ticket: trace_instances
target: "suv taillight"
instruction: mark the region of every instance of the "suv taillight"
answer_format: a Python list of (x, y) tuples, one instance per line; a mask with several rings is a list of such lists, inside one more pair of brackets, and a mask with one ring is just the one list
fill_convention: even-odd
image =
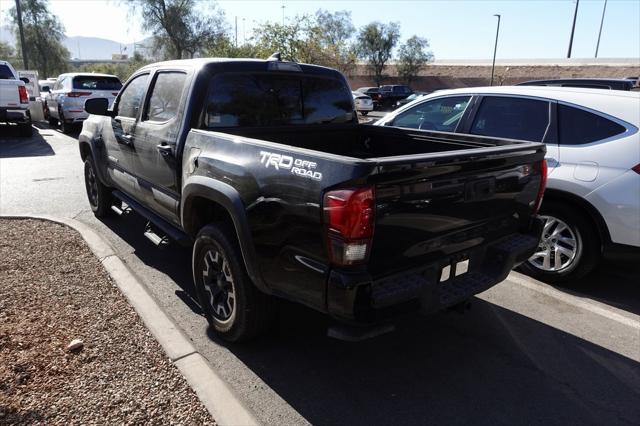
[(71, 97), (78, 97), (89, 96), (93, 93), (91, 92), (68, 92), (66, 95), (66, 96)]
[(538, 170), (540, 174), (540, 182), (537, 196), (534, 207), (534, 214), (537, 214), (540, 208), (543, 198), (544, 192), (546, 188), (547, 178), (548, 169), (546, 160), (542, 160), (541, 162), (534, 165), (534, 170)]
[(27, 90), (25, 86), (18, 86), (19, 97), (21, 105), (22, 104), (28, 104), (29, 102), (29, 98)]
[(640, 164), (638, 164), (631, 169), (638, 174), (640, 174)]
[(373, 237), (375, 208), (375, 199), (373, 187), (363, 187), (361, 188), (343, 189), (330, 191), (325, 194), (323, 205), (329, 255), (332, 263), (341, 266), (352, 265), (365, 262), (369, 254)]

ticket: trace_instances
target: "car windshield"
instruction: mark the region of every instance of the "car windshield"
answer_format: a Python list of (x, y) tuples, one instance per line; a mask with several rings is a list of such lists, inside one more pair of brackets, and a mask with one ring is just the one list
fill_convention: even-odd
[(122, 88), (122, 84), (117, 77), (93, 76), (76, 76), (73, 80), (73, 89), (100, 90), (105, 90), (118, 91)]
[(213, 76), (206, 105), (206, 126), (210, 128), (216, 127), (261, 126), (331, 123), (346, 123), (353, 121), (353, 96), (347, 86), (337, 79), (303, 76), (260, 74), (227, 74), (223, 73)]

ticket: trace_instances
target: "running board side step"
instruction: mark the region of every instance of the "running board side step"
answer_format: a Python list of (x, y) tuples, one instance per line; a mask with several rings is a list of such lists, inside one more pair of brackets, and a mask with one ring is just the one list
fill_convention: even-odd
[(132, 209), (128, 206), (125, 208), (124, 209), (115, 205), (113, 205), (112, 204), (111, 209), (117, 216), (121, 216), (130, 212), (131, 210)]
[(193, 243), (192, 238), (187, 234), (177, 228), (166, 220), (149, 209), (145, 207), (128, 195), (118, 190), (114, 190), (113, 195), (125, 203), (131, 209), (143, 217), (148, 220), (149, 224), (145, 227), (144, 236), (157, 245), (160, 245), (172, 240), (183, 246), (188, 246)]

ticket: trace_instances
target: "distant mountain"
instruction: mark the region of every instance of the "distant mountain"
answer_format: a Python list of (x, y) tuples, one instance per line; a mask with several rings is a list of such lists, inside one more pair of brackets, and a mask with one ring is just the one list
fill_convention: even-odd
[[(115, 41), (101, 38), (91, 37), (73, 36), (75, 37), (67, 37), (63, 42), (65, 46), (69, 51), (72, 59), (88, 59), (90, 60), (111, 59), (113, 54), (118, 54), (122, 53), (132, 56), (134, 52), (134, 44), (121, 44)], [(0, 28), (0, 40), (13, 46), (17, 45), (12, 32), (5, 28)], [(146, 46), (151, 45), (151, 39), (149, 38), (136, 43), (136, 50), (142, 50), (145, 54)]]

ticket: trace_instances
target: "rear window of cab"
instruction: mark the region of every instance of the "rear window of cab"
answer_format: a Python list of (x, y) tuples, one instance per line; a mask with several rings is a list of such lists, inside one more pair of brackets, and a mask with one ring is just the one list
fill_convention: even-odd
[(341, 81), (336, 79), (303, 75), (246, 73), (221, 73), (213, 76), (205, 104), (205, 128), (234, 127), (253, 127), (287, 125), (333, 123), (345, 123), (353, 121), (353, 99), (350, 89)]

